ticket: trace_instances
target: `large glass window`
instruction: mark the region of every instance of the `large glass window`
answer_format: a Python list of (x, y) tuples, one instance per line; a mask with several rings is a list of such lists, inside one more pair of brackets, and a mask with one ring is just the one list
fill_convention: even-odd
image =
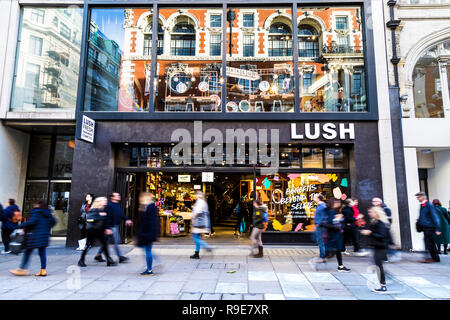
[(246, 57), (253, 57), (254, 55), (254, 35), (252, 34), (245, 34), (243, 37), (243, 56)]
[(299, 58), (315, 58), (319, 57), (319, 34), (317, 30), (313, 26), (305, 24), (306, 25), (300, 25), (298, 29), (298, 38), (299, 54)]
[(440, 59), (440, 57), (447, 57), (450, 53), (450, 40), (434, 46), (425, 51), (416, 63), (413, 73), (413, 84), (414, 96), (415, 118), (440, 118), (444, 117), (444, 105), (447, 104), (450, 106), (449, 96), (448, 79), (445, 75), (449, 68), (444, 59)]
[[(38, 110), (55, 111), (61, 111), (74, 110), (76, 103), (81, 43), (82, 9), (72, 6), (68, 8), (44, 8), (22, 7), (21, 12), (21, 26), (16, 64), (15, 69), (13, 90), (11, 104), (11, 111), (34, 111)], [(64, 14), (64, 10), (72, 12), (71, 18)], [(55, 21), (61, 22), (55, 24)]]
[(49, 167), (51, 146), (52, 140), (51, 136), (43, 135), (39, 135), (35, 136), (32, 136), (30, 143), (30, 148), (29, 157), (30, 161), (28, 164), (28, 177), (37, 178), (47, 177), (49, 173)]
[[(149, 20), (147, 25), (144, 30), (144, 38), (143, 55), (146, 56), (151, 56), (152, 40), (152, 24), (153, 24), (151, 20)], [(164, 46), (164, 34), (161, 23), (159, 21), (158, 26), (158, 30), (157, 51), (157, 55), (159, 55), (163, 54)]]

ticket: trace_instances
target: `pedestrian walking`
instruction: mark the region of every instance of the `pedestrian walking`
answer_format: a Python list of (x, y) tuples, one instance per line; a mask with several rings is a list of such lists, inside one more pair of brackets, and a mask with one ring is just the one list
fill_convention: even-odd
[[(240, 201), (238, 203), (235, 208), (235, 211), (237, 218), (234, 230), (234, 235), (240, 237), (241, 235), (241, 225), (244, 219), (244, 223), (246, 223), (245, 216), (246, 216), (245, 212), (247, 209), (244, 201), (244, 197), (241, 197)], [(245, 230), (242, 231), (245, 232)]]
[(440, 262), (440, 260), (435, 242), (433, 236), (435, 235), (439, 236), (441, 233), (441, 228), (439, 219), (435, 208), (427, 199), (426, 193), (421, 192), (415, 193), (415, 195), (420, 205), (419, 217), (416, 226), (418, 232), (424, 232), (424, 241), (426, 250), (428, 250), (428, 255), (426, 254), (424, 259), (419, 262), (425, 263)]
[(327, 208), (324, 199), (323, 195), (318, 193), (314, 196), (314, 200), (317, 204), (315, 212), (314, 220), (315, 226), (315, 239), (318, 245), (319, 249), (319, 259), (315, 262), (321, 262), (326, 263), (326, 252), (324, 240), (327, 231), (326, 227), (327, 221)]
[[(132, 226), (132, 220), (124, 214), (120, 206), (121, 196), (119, 192), (113, 192), (109, 197), (109, 201), (104, 211), (107, 213), (107, 220), (106, 224), (107, 228), (111, 230), (110, 234), (113, 238), (115, 251), (119, 259), (119, 263), (123, 263), (129, 259), (121, 254), (119, 244), (121, 240), (119, 232), (119, 226), (122, 220), (125, 220), (125, 224), (128, 226)], [(106, 261), (102, 257), (103, 247), (101, 247), (95, 256), (95, 260), (102, 262)]]
[(196, 200), (192, 210), (192, 235), (194, 240), (195, 246), (195, 251), (194, 255), (190, 256), (191, 259), (200, 259), (199, 253), (201, 247), (204, 247), (208, 252), (212, 251), (211, 247), (201, 238), (202, 234), (206, 234), (210, 232), (210, 223), (208, 206), (202, 191), (197, 190), (195, 194)]
[(390, 230), (390, 226), (392, 225), (392, 213), (391, 209), (387, 206), (381, 198), (376, 197), (372, 199), (372, 205), (376, 207), (379, 207), (383, 209), (387, 217), (389, 223), (388, 228), (388, 245), (386, 253), (385, 262), (390, 262), (390, 260), (388, 259), (394, 260), (398, 260), (398, 253), (391, 247), (394, 245), (392, 237)]
[(380, 293), (387, 293), (385, 274), (383, 266), (383, 262), (386, 255), (386, 251), (389, 243), (389, 224), (388, 219), (384, 210), (380, 207), (371, 207), (368, 212), (370, 219), (370, 221), (366, 228), (366, 229), (359, 231), (364, 235), (369, 236), (370, 244), (373, 249), (373, 255), (374, 263), (377, 268), (377, 274), (380, 286), (379, 288), (372, 289), (373, 292)]
[(344, 244), (344, 238), (343, 231), (344, 217), (340, 210), (341, 205), (340, 200), (334, 199), (336, 198), (332, 198), (327, 201), (327, 222), (326, 226), (327, 230), (325, 238), (325, 247), (329, 257), (335, 254), (337, 259), (338, 265), (338, 272), (350, 272), (350, 269), (344, 266), (342, 258), (342, 253), (345, 249)]
[(153, 260), (152, 249), (153, 242), (157, 241), (160, 233), (160, 221), (157, 209), (154, 201), (155, 197), (153, 193), (142, 193), (140, 197), (140, 209), (139, 207), (140, 214), (138, 227), (137, 234), (137, 245), (143, 248), (145, 252), (146, 262), (146, 270), (139, 275), (144, 276), (150, 276), (155, 275), (152, 268), (153, 264)]
[[(344, 216), (344, 248), (345, 244), (351, 241), (354, 249), (354, 253), (358, 253), (360, 249), (358, 237), (358, 230), (355, 224), (357, 220), (358, 216), (354, 218), (354, 212), (353, 208), (354, 204), (353, 199), (349, 198), (344, 201), (344, 206), (342, 209), (342, 213)], [(343, 252), (348, 255), (349, 255), (348, 251), (346, 250)]]
[(21, 224), (18, 228), (26, 230), (25, 239), (25, 251), (19, 269), (10, 270), (11, 273), (17, 276), (23, 276), (28, 275), (28, 270), (27, 270), (31, 255), (34, 249), (38, 249), (40, 258), (41, 268), (40, 272), (35, 274), (35, 276), (47, 276), (46, 253), (46, 248), (49, 244), (50, 232), (52, 227), (56, 224), (56, 220), (48, 208), (47, 203), (43, 200), (41, 200), (35, 204), (34, 207), (30, 213), (29, 220)]
[(216, 199), (214, 195), (215, 194), (210, 193), (207, 197), (207, 202), (210, 215), (210, 232), (209, 237), (211, 237), (215, 235), (214, 226), (216, 211)]
[(449, 223), (450, 219), (447, 209), (443, 208), (441, 203), (438, 198), (431, 201), (435, 208), (440, 221), (441, 231), (440, 235), (433, 234), (433, 238), (437, 246), (438, 254), (442, 254), (440, 249), (442, 243), (443, 246), (443, 254), (446, 255), (448, 254), (448, 244), (450, 240), (450, 232)]
[(84, 249), (86, 245), (87, 238), (86, 237), (86, 216), (90, 209), (92, 205), (92, 203), (95, 198), (94, 194), (88, 193), (85, 198), (85, 201), (81, 208), (80, 212), (81, 212), (80, 216), (78, 220), (78, 224), (80, 231), (80, 238), (78, 242), (79, 244), (78, 248), (75, 250), (84, 250)]
[(86, 220), (88, 225), (86, 226), (87, 232), (87, 243), (85, 248), (82, 252), (80, 259), (78, 262), (78, 266), (82, 267), (86, 267), (85, 260), (86, 255), (91, 247), (95, 245), (96, 239), (100, 242), (107, 259), (107, 266), (112, 266), (117, 265), (110, 256), (109, 253), (107, 241), (107, 235), (109, 235), (113, 232), (107, 228), (107, 213), (105, 212), (105, 208), (108, 202), (106, 197), (97, 197), (93, 202), (91, 208), (87, 214)]
[[(254, 258), (259, 258), (263, 257), (263, 253), (262, 232), (265, 226), (264, 223), (268, 221), (268, 207), (259, 200), (254, 200), (253, 203), (253, 220), (252, 218), (253, 227), (250, 238), (252, 241), (251, 256), (256, 257)], [(254, 251), (257, 247), (259, 253), (254, 253)]]
[(18, 228), (20, 220), (21, 220), (20, 215), (20, 211), (19, 207), (15, 203), (15, 199), (8, 199), (8, 206), (3, 210), (2, 219), (2, 229), (1, 227), (2, 235), (2, 240), (4, 247), (3, 254), (7, 254), (11, 252), (10, 250), (11, 234), (14, 230)]

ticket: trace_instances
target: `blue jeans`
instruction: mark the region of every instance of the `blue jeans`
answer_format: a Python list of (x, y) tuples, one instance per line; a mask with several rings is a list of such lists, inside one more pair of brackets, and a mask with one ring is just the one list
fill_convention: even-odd
[(316, 241), (319, 247), (320, 258), (324, 259), (326, 257), (326, 253), (324, 239), (326, 231), (326, 229), (325, 228), (316, 226), (316, 232), (315, 230), (316, 236)]
[(150, 243), (144, 247), (146, 259), (147, 269), (149, 271), (153, 270), (152, 269), (153, 258), (152, 253), (152, 243)]
[[(34, 248), (30, 248), (32, 249), (26, 249), (20, 267), (22, 269), (27, 269), (29, 262), (30, 257)], [(46, 248), (44, 247), (40, 248), (38, 248), (40, 259), (41, 265), (41, 269), (46, 269)]]
[[(114, 240), (114, 247), (118, 257), (120, 257), (122, 256), (119, 245), (120, 240), (119, 229), (119, 225), (112, 227), (112, 236)], [(102, 253), (103, 249), (101, 246), (97, 254), (99, 255)]]
[(198, 252), (200, 251), (200, 247), (204, 247), (208, 249), (210, 248), (208, 244), (204, 241), (201, 238), (201, 234), (199, 233), (195, 233), (194, 232), (193, 237), (195, 244), (195, 251)]

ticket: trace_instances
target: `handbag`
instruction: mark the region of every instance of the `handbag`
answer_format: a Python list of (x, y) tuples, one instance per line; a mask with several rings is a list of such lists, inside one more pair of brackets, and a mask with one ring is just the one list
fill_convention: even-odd
[(419, 219), (417, 219), (416, 224), (416, 229), (418, 233), (423, 232), (423, 226), (420, 222)]
[(362, 218), (361, 219), (357, 219), (355, 222), (356, 227), (360, 228), (361, 227), (365, 226), (366, 225), (366, 221)]
[(11, 234), (10, 251), (15, 254), (21, 253), (25, 246), (25, 236), (24, 231), (20, 229), (15, 229)]
[(193, 227), (198, 228), (207, 228), (207, 212), (203, 211), (200, 214), (195, 217), (193, 223)]

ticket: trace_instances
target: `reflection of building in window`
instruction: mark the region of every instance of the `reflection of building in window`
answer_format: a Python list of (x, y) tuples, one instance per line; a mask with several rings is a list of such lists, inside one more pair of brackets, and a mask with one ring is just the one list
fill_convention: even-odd
[(171, 55), (178, 56), (195, 56), (195, 27), (190, 21), (189, 17), (183, 16), (179, 16), (176, 25), (173, 27), (171, 35)]
[[(148, 24), (143, 31), (144, 35), (143, 55), (146, 56), (151, 56), (152, 40), (152, 21), (150, 20)], [(157, 51), (157, 55), (159, 55), (163, 54), (164, 44), (164, 34), (161, 23), (159, 21), (158, 23), (158, 30)]]
[(270, 26), (269, 35), (269, 45), (268, 56), (292, 56), (292, 33), (291, 28), (284, 23), (280, 22), (276, 22)]
[(221, 34), (211, 34), (210, 37), (210, 55), (213, 56), (220, 56), (221, 54)]
[(243, 14), (243, 27), (254, 27), (254, 14), (252, 13), (248, 13), (250, 14)]
[(33, 8), (31, 12), (31, 21), (42, 24), (44, 24), (44, 21), (45, 11), (42, 9)]
[(336, 17), (336, 29), (339, 30), (344, 30), (348, 29), (347, 18), (348, 17)]
[(243, 37), (243, 56), (246, 57), (253, 57), (254, 55), (254, 35), (252, 34), (244, 34)]
[(311, 26), (307, 25), (300, 25), (298, 29), (298, 35), (299, 57), (301, 58), (305, 57), (310, 58), (314, 58), (319, 57), (319, 34), (315, 28)]
[(220, 14), (215, 14), (210, 16), (211, 21), (210, 22), (210, 27), (215, 28), (220, 28), (222, 27), (221, 16)]
[(39, 37), (34, 36), (30, 36), (29, 43), (29, 53), (40, 56), (42, 55), (42, 45), (43, 39)]

